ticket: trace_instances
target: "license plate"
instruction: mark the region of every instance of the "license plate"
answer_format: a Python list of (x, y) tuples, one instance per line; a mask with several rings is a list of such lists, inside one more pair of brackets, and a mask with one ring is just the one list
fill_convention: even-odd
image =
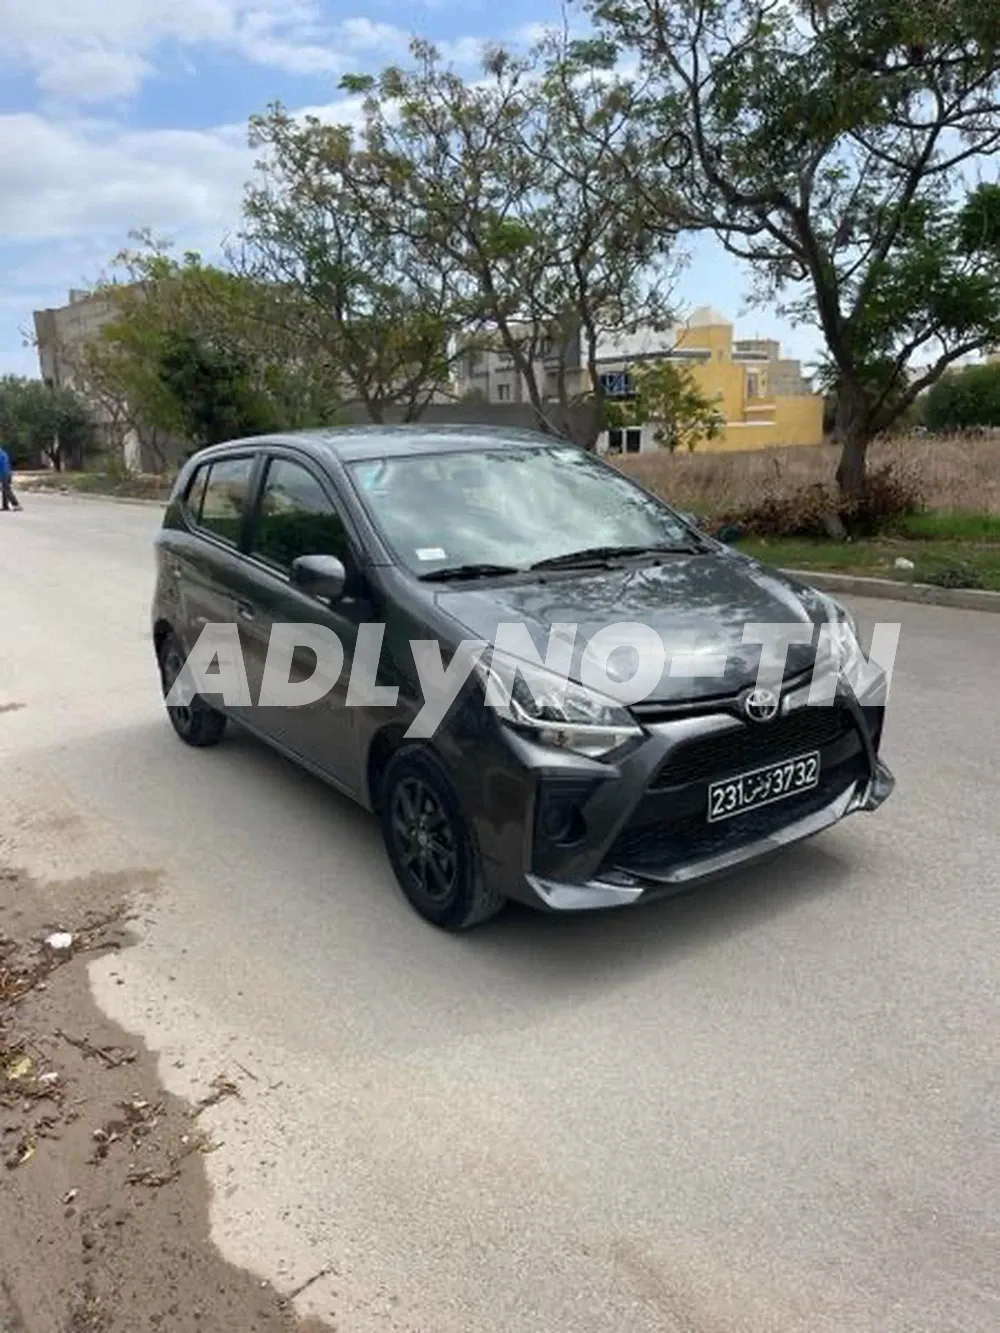
[(749, 810), (779, 801), (816, 787), (820, 777), (820, 755), (818, 751), (763, 767), (711, 785), (708, 790), (708, 822), (716, 822), (737, 816)]

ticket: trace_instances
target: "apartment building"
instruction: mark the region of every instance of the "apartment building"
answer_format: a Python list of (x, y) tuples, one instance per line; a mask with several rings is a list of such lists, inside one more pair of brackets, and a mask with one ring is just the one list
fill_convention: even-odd
[(80, 351), (97, 336), (101, 328), (113, 318), (115, 311), (112, 302), (103, 294), (71, 289), (67, 305), (34, 312), (34, 323), (41, 377), (48, 386), (54, 388), (75, 388), (74, 369), (79, 363)]
[(50, 388), (72, 389), (90, 406), (100, 441), (100, 452), (134, 472), (160, 471), (165, 465), (178, 462), (187, 453), (187, 444), (157, 429), (132, 426), (124, 401), (91, 392), (81, 371), (84, 349), (117, 314), (117, 306), (105, 293), (73, 289), (66, 305), (34, 312), (34, 323), (41, 378)]
[[(633, 372), (641, 363), (666, 359), (689, 366), (701, 392), (717, 403), (725, 423), (721, 436), (698, 447), (707, 450), (755, 449), (775, 445), (808, 445), (823, 442), (823, 401), (806, 380), (799, 362), (782, 356), (780, 344), (774, 339), (735, 339), (732, 323), (719, 311), (707, 306), (696, 309), (685, 323), (661, 331), (650, 327), (602, 339), (597, 350), (598, 373), (608, 397), (628, 398), (633, 392)], [(461, 361), (457, 393), (485, 403), (527, 403), (527, 388), (509, 356), (499, 348), (471, 348)], [(639, 428), (606, 432), (599, 447), (614, 452), (640, 452), (658, 448), (656, 422)], [(557, 349), (550, 342), (541, 346), (537, 376), (546, 386), (546, 396), (554, 396)], [(571, 369), (569, 392), (583, 395), (589, 387), (578, 340), (566, 353)]]

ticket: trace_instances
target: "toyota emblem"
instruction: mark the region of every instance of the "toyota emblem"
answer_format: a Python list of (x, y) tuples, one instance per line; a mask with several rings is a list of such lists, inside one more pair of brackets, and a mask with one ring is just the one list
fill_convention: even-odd
[(744, 712), (749, 720), (760, 723), (772, 720), (777, 714), (779, 710), (779, 697), (774, 691), (762, 688), (755, 688), (747, 693), (743, 702)]

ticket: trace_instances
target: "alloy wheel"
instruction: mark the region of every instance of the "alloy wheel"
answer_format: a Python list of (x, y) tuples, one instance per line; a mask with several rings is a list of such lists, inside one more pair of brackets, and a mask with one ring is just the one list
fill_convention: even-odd
[(437, 794), (429, 784), (416, 776), (406, 776), (393, 789), (390, 805), (391, 828), (399, 861), (414, 888), (430, 902), (440, 904), (448, 901), (455, 891), (458, 874), (458, 846), (451, 822)]

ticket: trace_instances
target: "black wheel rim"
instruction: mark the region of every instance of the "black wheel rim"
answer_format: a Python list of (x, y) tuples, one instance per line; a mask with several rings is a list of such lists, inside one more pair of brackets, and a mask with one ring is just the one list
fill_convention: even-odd
[[(184, 660), (178, 648), (170, 647), (165, 656), (163, 666), (163, 680), (164, 696), (168, 697), (183, 668)], [(168, 705), (168, 710), (176, 725), (185, 732), (189, 731), (192, 723), (193, 711), (191, 706), (175, 705)]]
[(440, 904), (447, 902), (454, 894), (458, 875), (458, 850), (456, 837), (450, 820), (433, 788), (419, 778), (409, 777), (397, 783), (392, 792), (390, 803), (390, 821), (397, 858), (413, 888), (430, 902)]

